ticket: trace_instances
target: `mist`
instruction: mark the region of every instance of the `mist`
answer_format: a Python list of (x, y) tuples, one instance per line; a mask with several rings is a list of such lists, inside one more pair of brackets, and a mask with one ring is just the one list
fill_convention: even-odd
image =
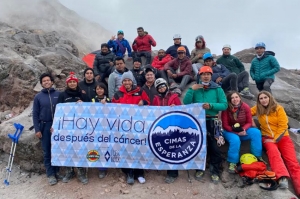
[(191, 51), (194, 47), (194, 40), (197, 35), (203, 35), (212, 53), (217, 55), (222, 54), (222, 46), (229, 43), (232, 47), (232, 53), (248, 48), (253, 47), (258, 42), (264, 42), (269, 50), (274, 51), (281, 66), (290, 69), (295, 68), (300, 69), (299, 63), (300, 59), (299, 55), (300, 51), (300, 26), (298, 24), (300, 20), (299, 12), (300, 8), (299, 0), (290, 0), (286, 1), (276, 0), (253, 0), (249, 1), (231, 0), (217, 1), (219, 0), (205, 1), (190, 0), (188, 1), (177, 0), (169, 1), (153, 0), (149, 1), (129, 0), (88, 0), (84, 1), (78, 0), (59, 0), (62, 4), (71, 9), (83, 17), (98, 23), (107, 29), (115, 33), (120, 29), (124, 31), (126, 39), (133, 41), (137, 34), (135, 29), (141, 26), (151, 34), (157, 42), (157, 46), (153, 49), (166, 49), (173, 44), (172, 36), (178, 32), (182, 37), (182, 43), (188, 46)]

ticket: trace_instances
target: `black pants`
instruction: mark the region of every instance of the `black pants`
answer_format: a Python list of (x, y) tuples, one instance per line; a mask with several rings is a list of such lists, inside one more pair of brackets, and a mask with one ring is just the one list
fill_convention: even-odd
[(209, 167), (211, 175), (212, 174), (220, 175), (221, 166), (222, 162), (222, 158), (220, 149), (217, 145), (216, 139), (214, 137), (214, 120), (208, 120), (206, 121), (207, 135), (207, 156), (211, 157), (210, 158)]
[[(192, 79), (190, 75), (183, 75), (185, 76), (175, 78), (175, 79), (171, 77), (168, 77), (168, 79), (169, 85), (170, 85), (175, 82), (178, 83), (179, 83), (179, 87), (178, 87), (182, 92), (186, 87), (186, 86)], [(176, 71), (175, 71), (172, 69), (169, 70), (174, 74), (177, 74)]]
[(256, 82), (257, 89), (260, 91), (264, 90), (269, 92), (272, 93), (271, 90), (271, 88), (270, 88), (272, 84), (274, 81), (273, 79), (269, 78), (267, 79), (262, 82)]
[(131, 174), (135, 177), (133, 178), (144, 177), (144, 170), (142, 169), (134, 169), (126, 168), (122, 168), (122, 170), (126, 175)]
[(237, 80), (237, 75), (234, 73), (230, 73), (229, 75), (223, 78), (221, 82), (222, 82), (222, 89), (225, 91), (223, 92), (232, 91), (238, 91)]
[(244, 71), (242, 72), (237, 75), (238, 87), (239, 92), (243, 90), (245, 87), (249, 87), (249, 73), (246, 71)]
[(140, 59), (143, 55), (146, 59), (146, 63), (143, 65), (147, 65), (151, 63), (151, 52), (147, 51), (141, 51), (139, 52), (132, 52), (132, 56), (133, 60), (137, 57), (140, 57)]

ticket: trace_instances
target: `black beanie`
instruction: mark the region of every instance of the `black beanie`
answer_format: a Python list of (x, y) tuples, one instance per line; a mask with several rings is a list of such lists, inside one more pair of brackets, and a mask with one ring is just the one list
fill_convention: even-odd
[(134, 62), (138, 62), (142, 63), (142, 61), (140, 57), (137, 57), (133, 59), (133, 64)]
[(84, 77), (86, 73), (88, 70), (91, 70), (94, 76), (94, 72), (93, 68), (89, 68), (89, 67), (85, 69), (83, 73)]
[(109, 47), (107, 43), (102, 43), (101, 45), (101, 49), (104, 47), (110, 48)]

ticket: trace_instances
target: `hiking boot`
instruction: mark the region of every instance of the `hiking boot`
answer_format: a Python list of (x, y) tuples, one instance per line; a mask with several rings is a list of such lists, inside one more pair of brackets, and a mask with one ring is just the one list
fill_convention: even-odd
[(240, 93), (241, 96), (248, 99), (253, 99), (254, 97), (254, 95), (250, 93), (249, 88), (247, 87), (243, 89)]
[(129, 172), (127, 175), (127, 182), (126, 180), (127, 184), (132, 185), (134, 184), (134, 174), (133, 176), (132, 172)]
[(86, 170), (83, 168), (78, 168), (77, 171), (77, 178), (81, 183), (85, 185), (86, 184), (88, 183), (88, 179), (86, 175)]
[(234, 163), (229, 163), (228, 173), (229, 171), (229, 173), (233, 173), (233, 174), (237, 172), (235, 172), (236, 164)]
[(57, 184), (57, 180), (55, 176), (53, 175), (48, 177), (48, 181), (49, 185), (52, 185), (50, 186)]
[(214, 184), (218, 184), (220, 179), (219, 180), (219, 176), (215, 174), (214, 174), (212, 175), (211, 176), (212, 181)]
[(288, 189), (288, 179), (286, 177), (281, 177), (278, 181), (278, 185), (280, 186), (277, 186), (281, 189)]
[(202, 180), (202, 179), (204, 175), (204, 171), (200, 170), (196, 171), (195, 175), (195, 179), (199, 181)]
[(72, 167), (67, 167), (66, 169), (66, 173), (62, 180), (63, 183), (68, 183), (75, 175), (75, 173)]
[(107, 174), (107, 170), (99, 170), (99, 175), (97, 176), (101, 179), (105, 178)]
[(58, 181), (61, 180), (63, 180), (64, 176), (59, 173), (56, 173), (55, 176)]
[(170, 90), (174, 90), (174, 89), (179, 87), (180, 86), (176, 83), (174, 82), (172, 83), (171, 83), (169, 88)]
[(261, 157), (257, 157), (258, 161), (262, 162), (267, 165), (268, 163)]
[(177, 178), (178, 177), (173, 177), (168, 175), (165, 179), (165, 183), (170, 184), (174, 182)]

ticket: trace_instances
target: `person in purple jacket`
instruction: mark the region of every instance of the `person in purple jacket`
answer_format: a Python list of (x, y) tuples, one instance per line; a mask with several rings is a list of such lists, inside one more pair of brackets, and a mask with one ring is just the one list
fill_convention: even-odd
[(58, 98), (60, 93), (53, 88), (52, 87), (54, 83), (54, 78), (49, 74), (45, 73), (40, 76), (40, 83), (43, 88), (40, 93), (36, 94), (34, 98), (33, 107), (33, 120), (35, 132), (36, 137), (40, 139), (41, 141), (43, 152), (44, 161), (44, 165), (46, 169), (46, 173), (48, 178), (48, 182), (51, 186), (57, 184), (57, 181), (60, 176), (58, 173), (60, 168), (51, 165), (51, 134), (50, 130), (53, 122), (54, 113)]

